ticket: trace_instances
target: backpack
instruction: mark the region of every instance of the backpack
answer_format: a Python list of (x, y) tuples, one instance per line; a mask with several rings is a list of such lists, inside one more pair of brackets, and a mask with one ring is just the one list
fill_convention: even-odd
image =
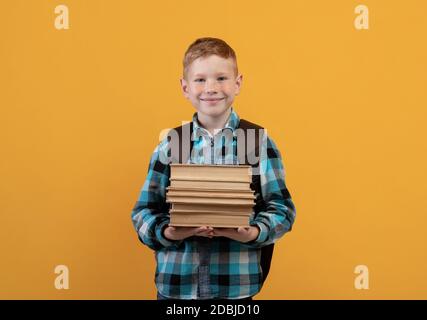
[[(255, 145), (254, 150), (249, 150), (245, 153), (244, 158), (239, 158), (239, 164), (245, 164), (252, 165), (252, 167), (256, 167), (258, 163), (254, 164), (250, 164), (248, 160), (248, 155), (252, 154), (253, 151), (258, 157), (260, 153), (259, 148), (259, 133), (263, 128), (255, 124), (243, 119), (240, 119), (238, 129), (241, 128), (246, 139), (248, 129), (255, 129)], [(274, 248), (274, 244), (270, 244), (261, 248), (261, 256), (260, 263), (262, 270), (262, 283), (264, 283), (268, 275), (270, 268)], [(261, 189), (260, 176), (258, 175), (253, 175), (252, 178), (251, 188), (258, 194), (254, 208), (255, 213), (266, 209), (266, 205), (262, 197)], [(190, 141), (189, 145), (183, 142), (179, 144), (179, 155), (177, 155), (176, 160), (180, 163), (187, 163), (188, 160), (191, 154), (192, 146), (192, 142)], [(181, 142), (183, 131), (187, 133), (189, 132), (191, 137), (193, 129), (193, 121), (173, 129), (178, 133), (178, 141)]]

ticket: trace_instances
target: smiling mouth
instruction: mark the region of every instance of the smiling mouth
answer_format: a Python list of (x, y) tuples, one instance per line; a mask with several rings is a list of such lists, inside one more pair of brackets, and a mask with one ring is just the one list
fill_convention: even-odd
[(225, 98), (214, 98), (216, 99), (211, 98), (209, 99), (199, 99), (202, 101), (211, 102), (223, 100)]

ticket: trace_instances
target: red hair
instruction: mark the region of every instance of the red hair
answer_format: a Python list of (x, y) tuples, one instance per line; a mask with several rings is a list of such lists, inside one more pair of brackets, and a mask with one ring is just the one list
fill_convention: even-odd
[(185, 53), (183, 61), (183, 76), (185, 77), (188, 68), (193, 61), (201, 57), (207, 57), (211, 55), (217, 55), (221, 57), (226, 59), (230, 58), (234, 60), (235, 70), (236, 75), (238, 74), (237, 61), (236, 55), (234, 50), (224, 41), (217, 38), (206, 37), (204, 38), (200, 38), (196, 40), (190, 45)]

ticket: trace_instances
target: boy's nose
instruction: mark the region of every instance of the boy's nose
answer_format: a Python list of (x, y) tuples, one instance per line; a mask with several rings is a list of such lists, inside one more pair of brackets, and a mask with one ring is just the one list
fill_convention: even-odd
[(218, 89), (217, 88), (216, 83), (213, 81), (206, 81), (205, 88), (205, 92), (208, 93), (216, 93)]

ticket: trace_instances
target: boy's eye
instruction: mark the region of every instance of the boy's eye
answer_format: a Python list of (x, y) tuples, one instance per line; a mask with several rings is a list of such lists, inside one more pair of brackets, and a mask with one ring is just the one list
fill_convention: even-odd
[(219, 77), (218, 79), (219, 81), (223, 81), (227, 79), (226, 77)]
[(200, 78), (199, 78), (194, 80), (196, 82), (202, 82), (205, 80)]

